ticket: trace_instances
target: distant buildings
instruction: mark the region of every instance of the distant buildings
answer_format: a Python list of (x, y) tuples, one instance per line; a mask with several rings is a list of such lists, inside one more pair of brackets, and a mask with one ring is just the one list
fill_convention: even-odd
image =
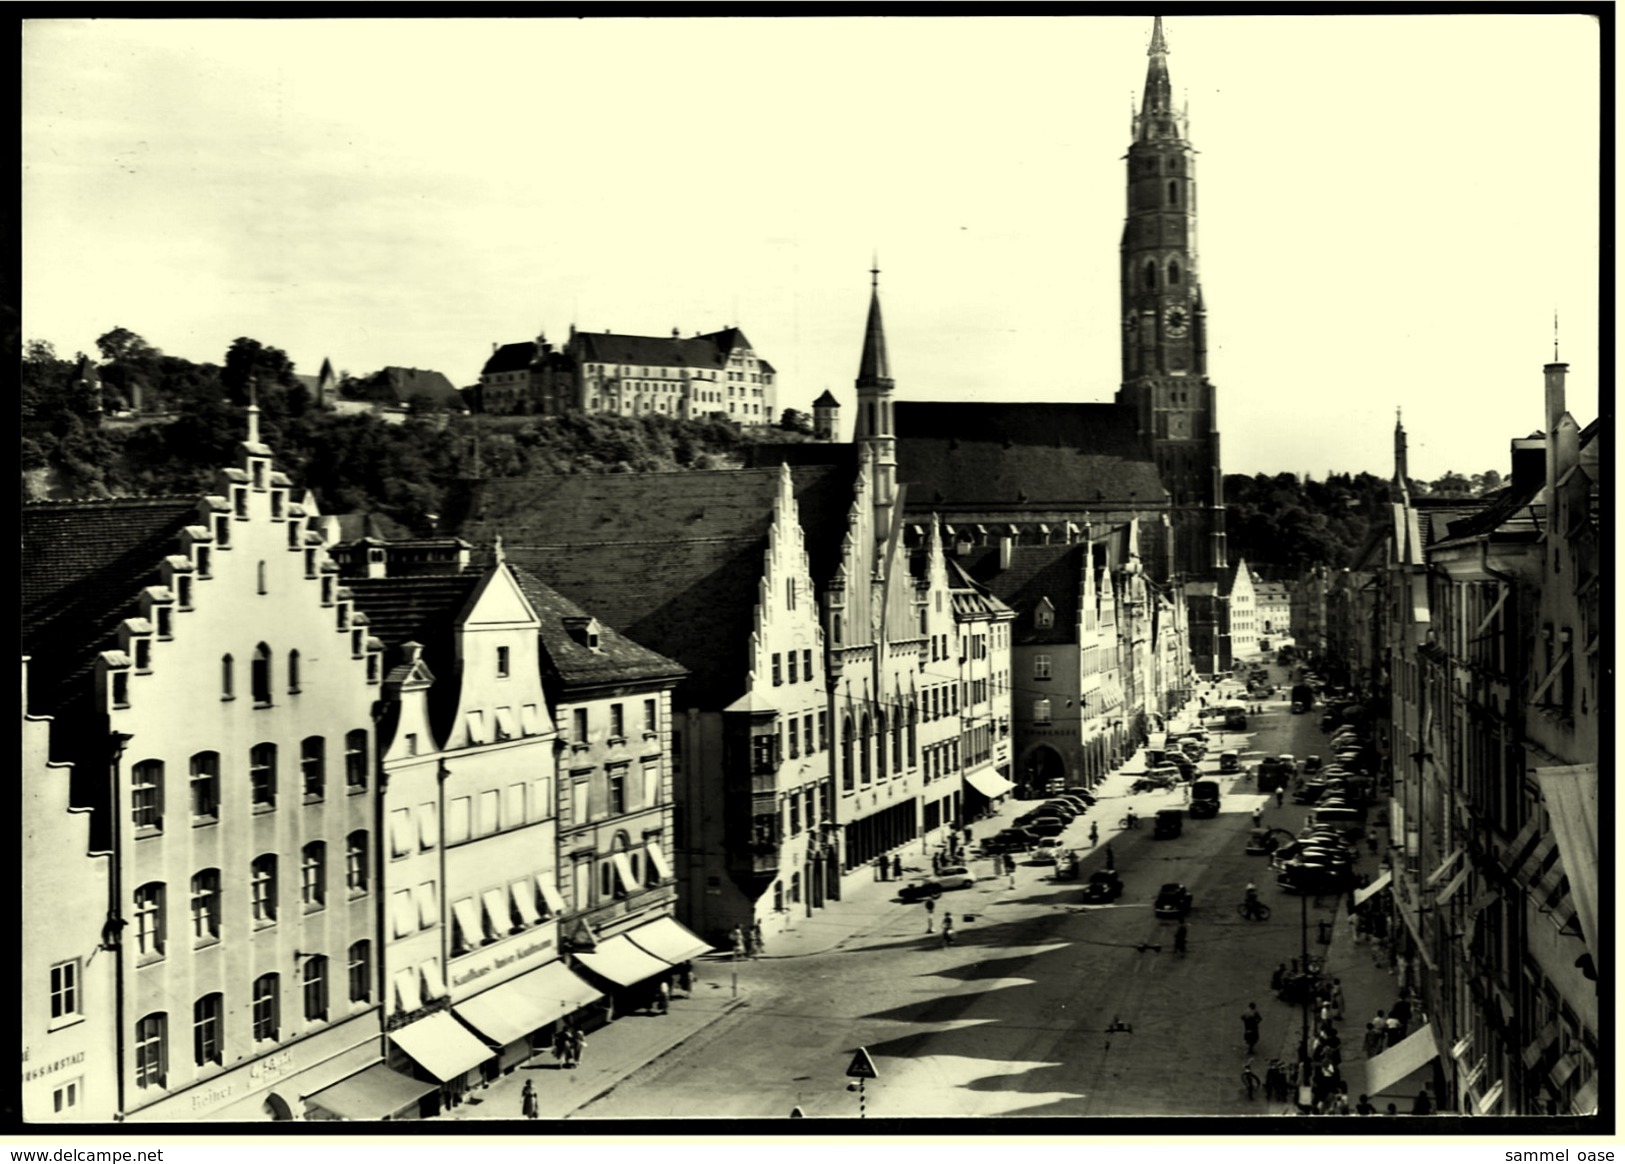
[(1434, 1032), (1445, 1109), (1470, 1114), (1585, 1114), (1598, 1107), (1601, 1029), (1596, 985), (1604, 921), (1599, 911), (1598, 729), (1605, 698), (1600, 650), (1602, 569), (1601, 426), (1579, 427), (1564, 407), (1565, 364), (1545, 367), (1545, 421), (1539, 434), (1512, 442), (1511, 483), (1490, 498), (1412, 498), (1406, 486), (1404, 431), (1397, 428), (1393, 520), (1376, 532), (1353, 570), (1332, 578), (1326, 600), (1329, 662), (1382, 708), (1378, 745), (1391, 761), (1391, 892), (1400, 919), (1401, 983), (1419, 989)]
[(489, 414), (558, 415), (569, 413), (603, 413), (626, 416), (657, 415), (687, 419), (719, 415), (746, 426), (770, 425), (778, 422), (776, 369), (753, 349), (742, 331), (735, 327), (683, 339), (675, 329), (669, 338), (578, 331), (572, 327), (568, 342), (558, 351), (545, 338), (496, 346), (482, 370), (478, 390), (478, 410)]

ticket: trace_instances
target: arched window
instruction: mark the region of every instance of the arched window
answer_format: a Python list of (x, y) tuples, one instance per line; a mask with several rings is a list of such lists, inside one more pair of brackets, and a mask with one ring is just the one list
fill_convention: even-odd
[(910, 701), (907, 731), (908, 741), (908, 766), (913, 769), (917, 764), (917, 726), (919, 715), (918, 696), (916, 695)]
[(866, 785), (871, 783), (873, 776), (873, 762), (871, 742), (873, 734), (871, 716), (866, 711), (862, 718), (859, 744), (861, 748), (860, 766), (861, 772), (861, 784)]
[(228, 653), (222, 657), (221, 673), (222, 693), (222, 699), (234, 699), (234, 660), (232, 655)]
[(263, 559), (257, 562), (257, 592), (262, 595), (268, 592), (267, 582), (266, 563)]
[(1168, 278), (1170, 286), (1176, 286), (1180, 284), (1181, 278), (1181, 271), (1179, 263), (1177, 259), (1170, 261)]
[(841, 753), (842, 786), (844, 791), (852, 791), (854, 787), (854, 726), (850, 715), (843, 717)]
[(877, 714), (877, 736), (875, 748), (878, 777), (883, 780), (887, 777), (887, 739), (888, 718), (885, 709), (880, 709)]
[(291, 650), (288, 657), (288, 688), (290, 694), (298, 694), (300, 689), (300, 652), (296, 650)]
[(900, 705), (896, 711), (893, 722), (891, 735), (892, 765), (894, 771), (899, 772), (903, 771), (902, 752), (905, 713)]
[(251, 666), (251, 689), (254, 702), (259, 705), (269, 704), (271, 700), (271, 651), (265, 643), (261, 643), (256, 647)]
[(1152, 289), (1156, 288), (1156, 262), (1148, 260), (1144, 269), (1144, 283), (1147, 288)]
[(132, 820), (137, 830), (158, 830), (162, 829), (164, 765), (162, 761), (146, 760), (134, 765), (132, 770), (131, 799)]
[(301, 744), (301, 768), (304, 798), (308, 801), (322, 799), (325, 792), (325, 739), (319, 736), (312, 736), (304, 739)]
[(1170, 205), (1178, 205), (1178, 182), (1170, 180), (1168, 184), (1168, 201)]

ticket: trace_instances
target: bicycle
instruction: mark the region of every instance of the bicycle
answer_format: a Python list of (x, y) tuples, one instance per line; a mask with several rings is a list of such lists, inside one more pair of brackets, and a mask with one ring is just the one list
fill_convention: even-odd
[(1139, 817), (1131, 814), (1125, 816), (1119, 820), (1117, 827), (1121, 830), (1130, 829), (1138, 829)]
[(1270, 907), (1262, 901), (1244, 901), (1238, 904), (1237, 909), (1238, 914), (1245, 920), (1267, 921), (1271, 913)]

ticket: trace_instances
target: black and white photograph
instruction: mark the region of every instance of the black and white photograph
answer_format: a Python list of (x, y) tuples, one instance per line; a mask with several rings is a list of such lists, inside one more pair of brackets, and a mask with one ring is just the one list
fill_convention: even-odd
[(124, 13), (21, 19), (21, 269), (8, 325), (21, 391), (21, 1085), (8, 1107), (17, 1144), (111, 1134), (122, 1147), (352, 1134), (351, 1144), (570, 1134), (856, 1135), (1099, 1135), (1523, 1136), (1613, 1134), (1613, 797), (1597, 781), (1614, 694), (1606, 431), (1613, 418), (1613, 10), (1587, 5), (1524, 11), (1083, 9), (1024, 14), (762, 10), (551, 15), (544, 9)]

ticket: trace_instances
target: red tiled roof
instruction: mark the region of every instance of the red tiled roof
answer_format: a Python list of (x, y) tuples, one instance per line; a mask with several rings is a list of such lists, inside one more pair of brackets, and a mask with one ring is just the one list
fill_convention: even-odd
[(488, 375), (507, 372), (528, 370), (538, 354), (538, 346), (535, 341), (526, 341), (518, 343), (503, 344), (491, 355), (482, 368), (481, 375)]
[(603, 684), (681, 679), (686, 673), (681, 665), (637, 643), (600, 621), (597, 651), (577, 639), (568, 628), (566, 620), (586, 618), (589, 613), (520, 566), (512, 568), (515, 576), (540, 617), (544, 665), (566, 690)]
[[(988, 546), (953, 560), (969, 577), (986, 587), (994, 596), (1017, 613), (1012, 628), (1012, 644), (1075, 642), (1084, 566), (1089, 560), (1089, 546), (1085, 543), (1011, 547), (1011, 566), (1000, 570), (1000, 549)], [(1048, 598), (1055, 611), (1053, 628), (1036, 628), (1032, 614), (1042, 598)]]

